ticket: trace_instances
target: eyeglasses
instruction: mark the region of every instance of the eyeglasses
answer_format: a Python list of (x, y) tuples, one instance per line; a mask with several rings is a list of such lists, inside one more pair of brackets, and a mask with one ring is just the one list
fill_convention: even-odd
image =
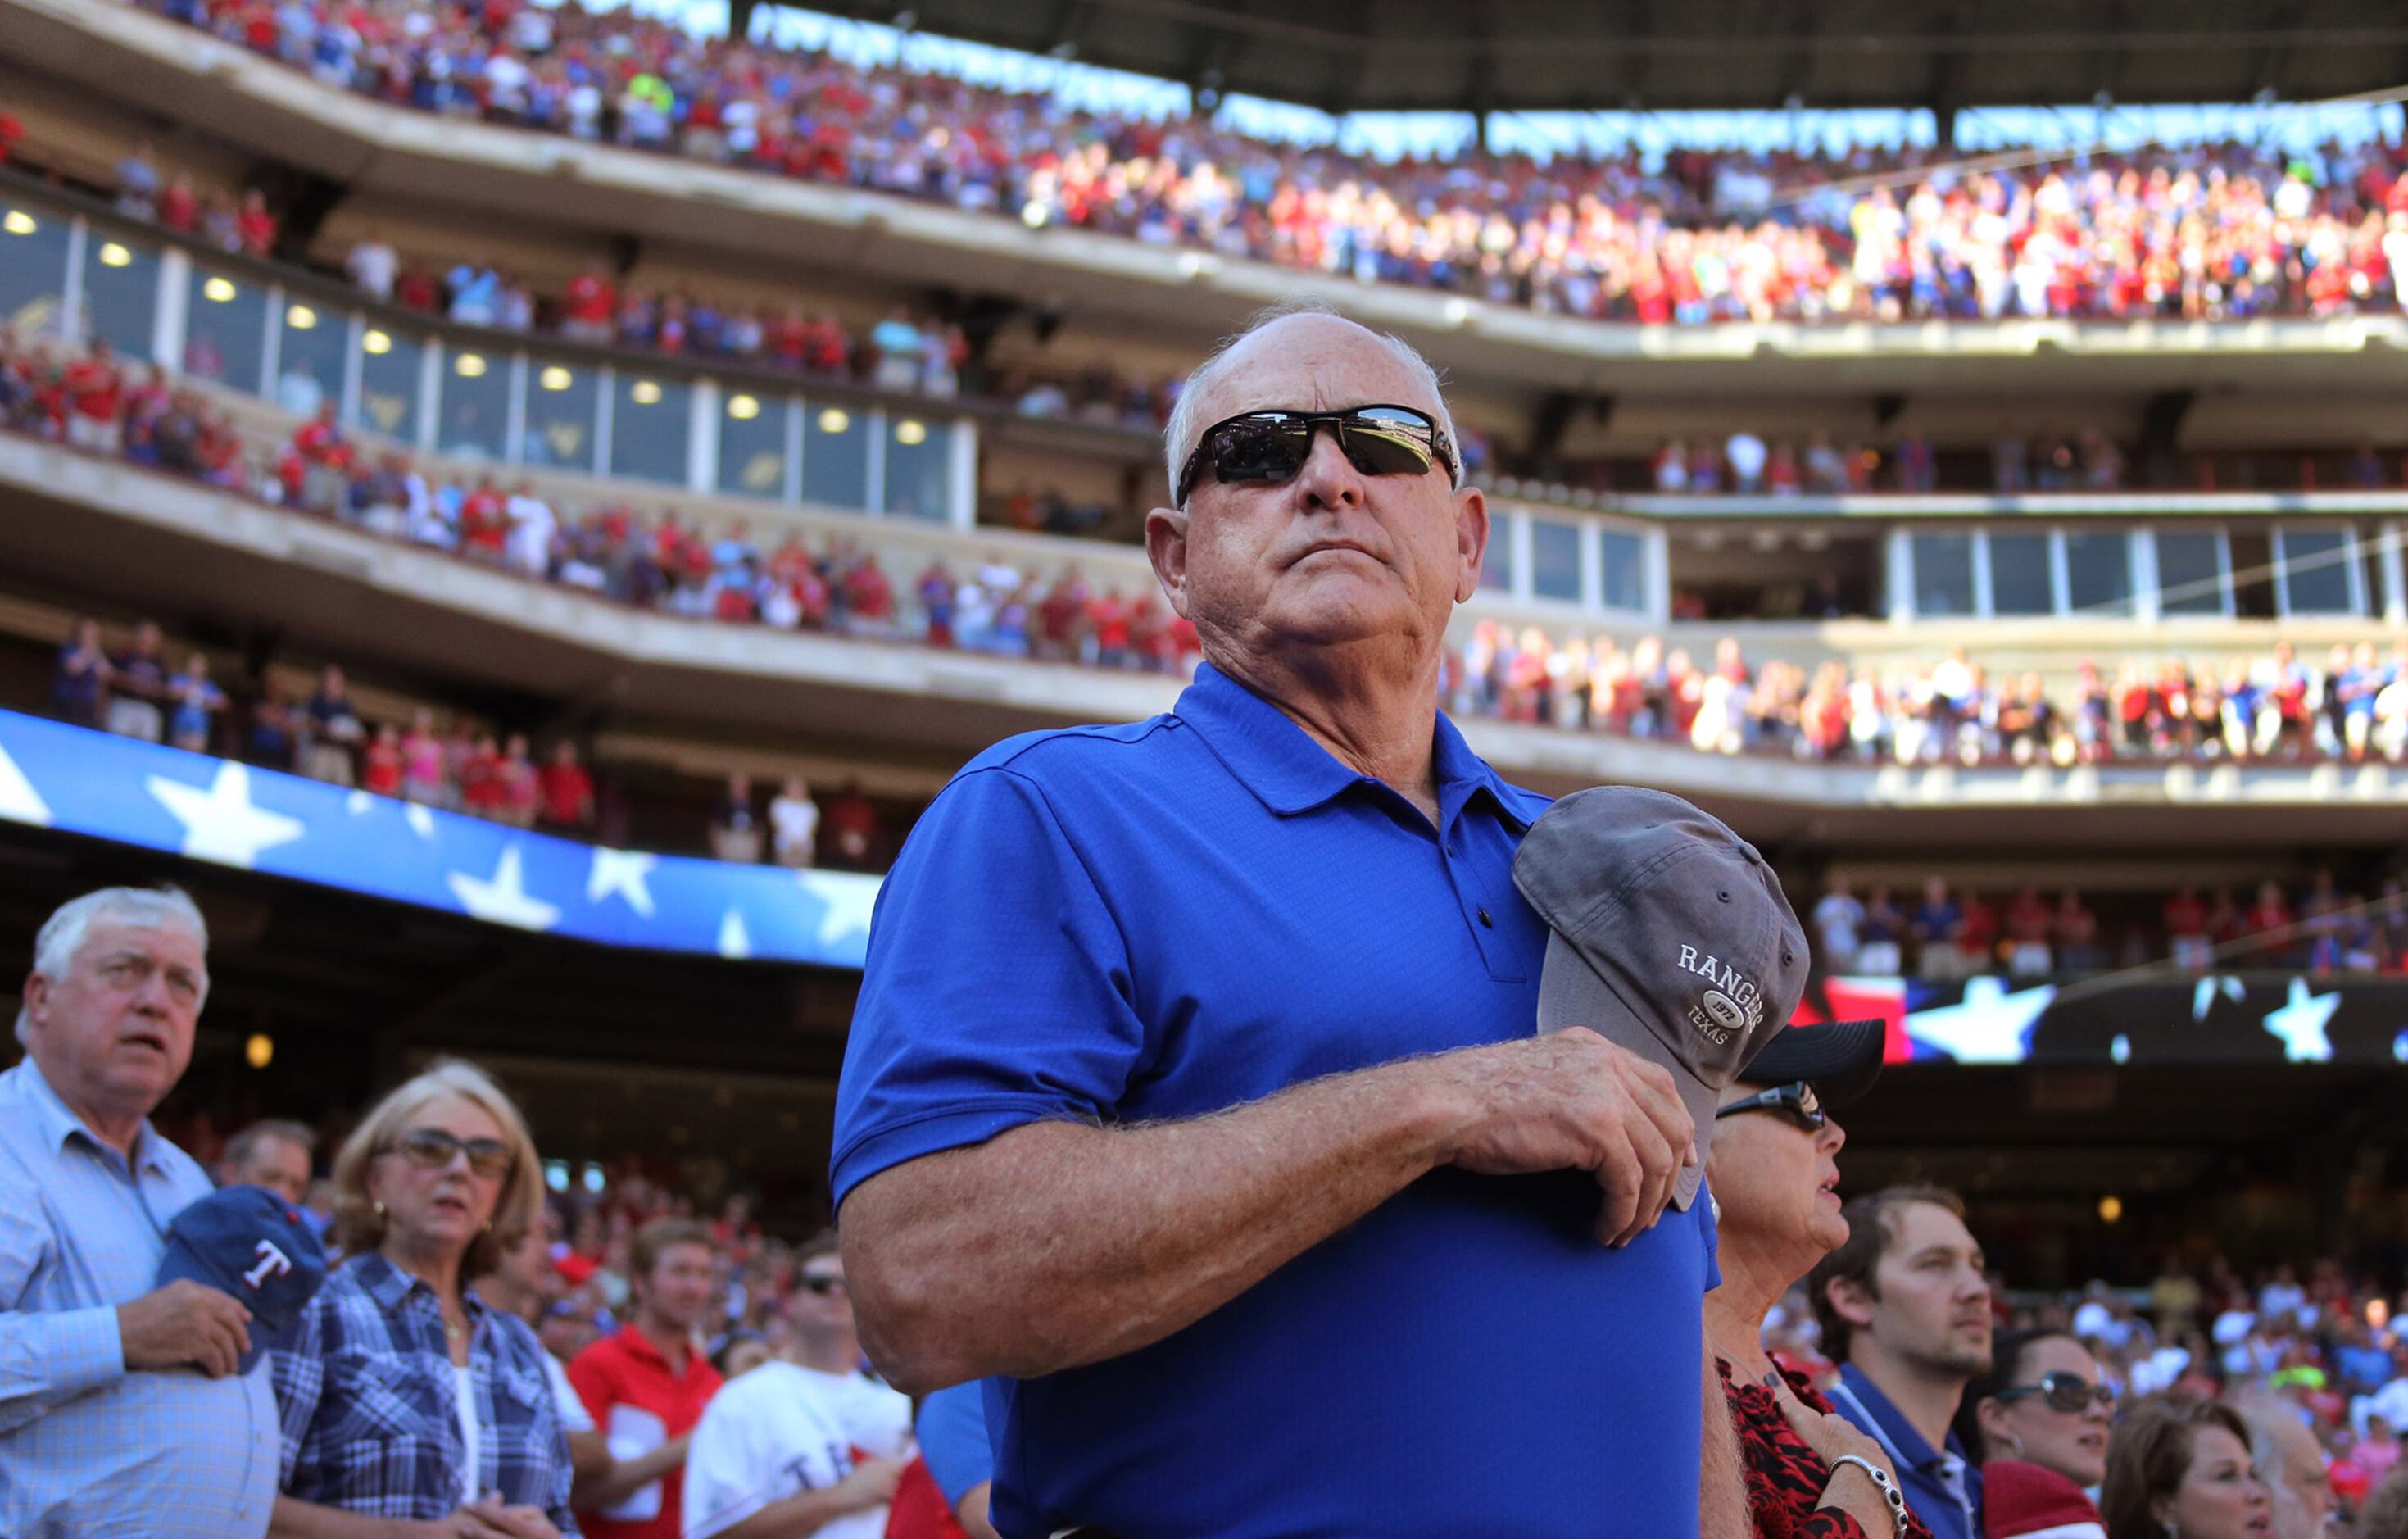
[(480, 1138), (463, 1140), (445, 1130), (433, 1128), (416, 1128), (406, 1132), (391, 1146), (414, 1167), (430, 1172), (447, 1170), (457, 1157), (465, 1154), (472, 1173), (487, 1179), (497, 1179), (509, 1173), (514, 1161), (509, 1145), (499, 1140)]
[(2036, 1396), (2042, 1397), (2050, 1409), (2068, 1415), (2080, 1414), (2095, 1402), (2100, 1409), (2112, 1409), (2117, 1393), (2110, 1385), (2091, 1383), (2073, 1372), (2055, 1371), (2042, 1374), (2037, 1383), (2005, 1388), (1990, 1398), (2003, 1403)]
[(1716, 1120), (1737, 1115), (1755, 1112), (1776, 1112), (1786, 1116), (1806, 1130), (1816, 1131), (1824, 1128), (1828, 1118), (1812, 1084), (1796, 1082), (1769, 1089), (1758, 1094), (1720, 1107), (1715, 1114)]
[(1366, 475), (1421, 475), (1436, 463), (1445, 467), (1451, 485), (1457, 474), (1457, 460), (1446, 434), (1427, 413), (1403, 406), (1376, 403), (1322, 414), (1283, 410), (1259, 410), (1228, 418), (1207, 428), (1181, 471), (1173, 504), (1182, 509), (1208, 464), (1221, 484), (1279, 485), (1297, 476), (1310, 455), (1315, 431), (1326, 427), (1355, 469)]
[(819, 1274), (803, 1276), (799, 1280), (799, 1287), (816, 1296), (824, 1297), (845, 1290), (844, 1278), (837, 1275)]

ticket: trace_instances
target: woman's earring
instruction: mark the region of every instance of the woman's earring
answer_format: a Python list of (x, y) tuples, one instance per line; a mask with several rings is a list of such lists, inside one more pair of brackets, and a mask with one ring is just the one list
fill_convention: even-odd
[(2022, 1460), (2025, 1456), (2025, 1451), (2018, 1436), (2009, 1431), (2005, 1436), (2015, 1459)]
[(380, 1201), (373, 1204), (373, 1213), (378, 1219), (382, 1220), (387, 1216), (386, 1205)]

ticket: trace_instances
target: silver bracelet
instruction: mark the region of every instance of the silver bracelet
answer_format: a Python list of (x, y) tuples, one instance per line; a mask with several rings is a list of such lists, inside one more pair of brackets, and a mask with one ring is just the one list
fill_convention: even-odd
[(1834, 1475), (1842, 1465), (1854, 1465), (1863, 1470), (1880, 1493), (1892, 1517), (1894, 1535), (1901, 1539), (1907, 1531), (1908, 1510), (1901, 1491), (1889, 1473), (1864, 1457), (1850, 1454), (1839, 1456), (1829, 1461)]

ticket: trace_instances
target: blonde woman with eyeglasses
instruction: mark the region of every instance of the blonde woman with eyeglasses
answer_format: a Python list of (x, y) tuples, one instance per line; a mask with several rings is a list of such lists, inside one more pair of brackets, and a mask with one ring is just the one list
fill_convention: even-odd
[(274, 1356), (274, 1380), (282, 1420), (284, 1467), (272, 1532), (309, 1539), (349, 1539), (404, 1534), (465, 1539), (552, 1539), (576, 1532), (567, 1506), (572, 1466), (536, 1335), (521, 1319), (483, 1304), (466, 1280), (493, 1270), (502, 1237), (526, 1232), (539, 1214), (541, 1169), (522, 1115), (497, 1084), (471, 1063), (446, 1059), (390, 1093), (366, 1118), (335, 1158), (336, 1242), (346, 1257)]

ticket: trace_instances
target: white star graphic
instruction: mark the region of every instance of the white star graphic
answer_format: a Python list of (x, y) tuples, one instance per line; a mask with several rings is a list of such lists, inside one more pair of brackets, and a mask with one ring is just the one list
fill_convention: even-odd
[(748, 959), (752, 954), (749, 934), (740, 912), (732, 908), (724, 912), (718, 933), (717, 947), (719, 955), (728, 959)]
[(377, 798), (370, 793), (364, 790), (354, 789), (346, 797), (346, 813), (353, 816), (363, 815), (373, 810)]
[(2263, 1016), (2263, 1027), (2285, 1043), (2286, 1058), (2292, 1061), (2329, 1062), (2333, 1054), (2327, 1033), (2327, 1025), (2343, 999), (2339, 992), (2315, 997), (2304, 978), (2291, 978), (2286, 1005)]
[(882, 879), (873, 876), (838, 872), (797, 871), (798, 885), (823, 903), (816, 937), (819, 943), (825, 947), (855, 934), (866, 939)]
[(12, 758), (4, 751), (0, 751), (0, 819), (47, 827), (53, 822), (50, 810)]
[(547, 930), (558, 920), (560, 910), (555, 906), (532, 897), (524, 890), (521, 849), (516, 843), (505, 846), (494, 877), (487, 881), (458, 872), (447, 873), (447, 881), (464, 909), (475, 918), (531, 930)]
[(259, 808), (251, 800), (248, 769), (239, 763), (222, 762), (208, 790), (157, 774), (145, 777), (146, 789), (184, 827), (181, 855), (242, 869), (253, 869), (260, 852), (301, 838), (306, 829), (302, 820)]
[(595, 846), (584, 894), (589, 903), (599, 903), (614, 894), (622, 896), (635, 912), (646, 918), (653, 917), (656, 909), (645, 880), (657, 863), (653, 855)]
[(435, 826), (432, 812), (423, 804), (412, 802), (406, 805), (404, 814), (406, 824), (423, 840), (432, 840), (435, 836)]
[(2054, 986), (2042, 986), (2010, 996), (2000, 979), (1985, 976), (1967, 981), (1961, 1003), (1910, 1014), (1905, 1024), (1910, 1035), (1916, 1041), (1948, 1053), (1958, 1062), (2014, 1063), (2028, 1054), (2031, 1028), (2055, 996)]
[(2243, 1001), (2246, 995), (2245, 987), (2238, 977), (2209, 975), (2200, 978), (2195, 985), (2192, 1009), (2194, 1021), (2204, 1021), (2216, 995), (2220, 992), (2224, 998), (2236, 1003)]

